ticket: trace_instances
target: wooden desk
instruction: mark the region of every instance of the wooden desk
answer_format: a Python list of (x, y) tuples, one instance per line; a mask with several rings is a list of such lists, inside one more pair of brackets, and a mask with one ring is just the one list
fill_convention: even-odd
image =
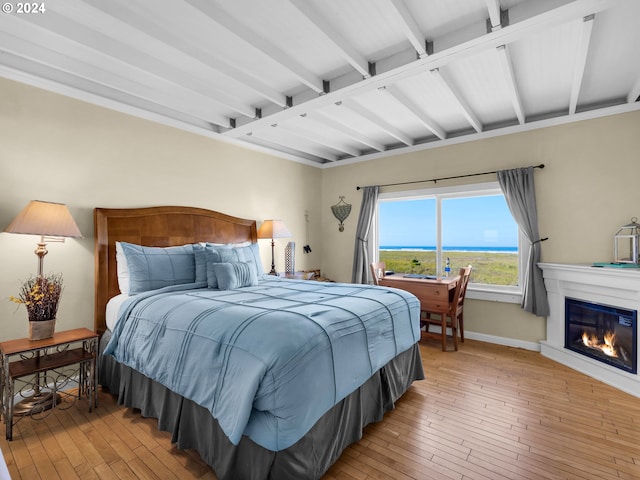
[[(379, 279), (379, 285), (401, 289), (409, 292), (413, 294), (419, 299), (421, 306), (421, 311), (438, 314), (444, 319), (449, 311), (453, 298), (453, 294), (460, 277), (458, 276), (452, 276), (435, 279), (420, 279), (403, 277), (403, 274), (393, 274)], [(422, 333), (423, 338), (442, 338), (442, 350), (446, 352), (446, 328), (441, 336), (436, 336), (429, 333), (427, 327), (427, 331)]]

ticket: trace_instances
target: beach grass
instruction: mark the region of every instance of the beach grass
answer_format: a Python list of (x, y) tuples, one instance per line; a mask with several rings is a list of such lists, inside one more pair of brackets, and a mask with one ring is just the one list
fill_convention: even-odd
[[(444, 259), (449, 256), (451, 267), (451, 273), (456, 275), (460, 268), (469, 265), (473, 266), (470, 282), (487, 284), (516, 286), (518, 282), (518, 253), (459, 251), (448, 251), (443, 253)], [(432, 275), (443, 274), (436, 271), (436, 251), (379, 250), (380, 261), (386, 262), (386, 269), (399, 273), (414, 273)]]

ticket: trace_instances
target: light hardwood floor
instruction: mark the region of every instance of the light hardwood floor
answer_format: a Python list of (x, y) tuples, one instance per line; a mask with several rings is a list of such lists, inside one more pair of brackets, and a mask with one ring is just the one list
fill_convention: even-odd
[[(437, 340), (421, 346), (427, 380), (415, 383), (383, 421), (367, 428), (361, 441), (349, 447), (325, 476), (324, 480), (415, 479), (532, 479), (640, 479), (640, 400), (542, 357), (539, 353), (466, 340), (458, 352), (441, 352)], [(171, 445), (168, 434), (157, 431), (155, 420), (141, 418), (140, 413), (116, 405), (111, 395), (100, 393), (100, 407), (90, 415), (84, 401), (66, 411), (56, 410), (43, 421), (23, 420), (14, 428), (14, 441), (7, 442), (2, 434), (0, 445), (13, 480), (56, 479), (216, 479), (215, 475), (193, 451), (179, 451)]]

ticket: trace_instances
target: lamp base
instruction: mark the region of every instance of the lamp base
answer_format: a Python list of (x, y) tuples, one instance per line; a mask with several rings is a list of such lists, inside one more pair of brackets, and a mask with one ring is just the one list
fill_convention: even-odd
[(272, 254), (271, 271), (270, 269), (269, 275), (273, 275), (277, 276), (277, 273), (275, 269), (275, 260), (274, 252), (275, 246), (275, 242), (272, 238), (271, 245)]
[(25, 398), (16, 404), (14, 406), (13, 415), (18, 416), (33, 415), (53, 408), (54, 404), (58, 404), (61, 402), (62, 398), (60, 394), (54, 394), (51, 392), (41, 392)]

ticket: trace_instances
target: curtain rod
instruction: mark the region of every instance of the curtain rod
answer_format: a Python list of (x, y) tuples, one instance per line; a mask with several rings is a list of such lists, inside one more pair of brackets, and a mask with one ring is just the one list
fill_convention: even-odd
[[(412, 184), (417, 183), (421, 183), (432, 182), (436, 183), (439, 181), (453, 179), (493, 174), (497, 173), (499, 171), (488, 171), (479, 173), (469, 174), (454, 176), (444, 177), (432, 179), (425, 180), (411, 181), (395, 183), (379, 185), (377, 186), (381, 187), (394, 186)], [(533, 166), (533, 168), (538, 168), (542, 169), (546, 166), (543, 164)], [(357, 186), (357, 191), (364, 187)]]

